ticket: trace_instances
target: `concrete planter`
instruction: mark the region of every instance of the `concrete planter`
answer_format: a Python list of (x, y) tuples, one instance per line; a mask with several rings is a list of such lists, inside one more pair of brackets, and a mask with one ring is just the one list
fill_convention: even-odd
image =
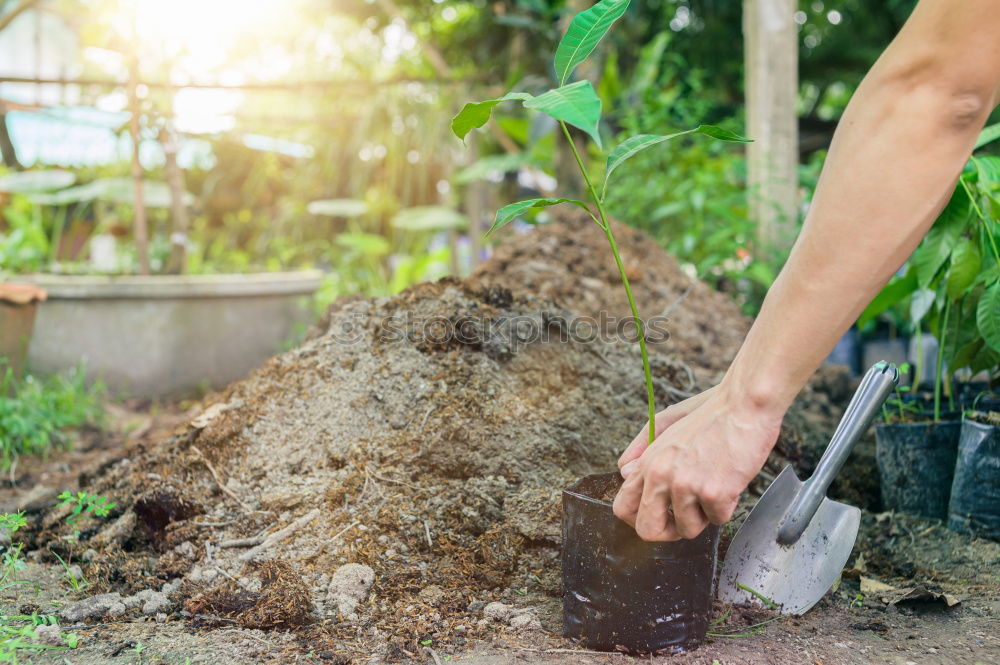
[(87, 277), (38, 275), (25, 279), (48, 290), (49, 300), (40, 306), (27, 362), (36, 373), (53, 373), (85, 362), (88, 379), (100, 379), (115, 393), (136, 397), (174, 397), (190, 394), (204, 387), (218, 388), (244, 376), (276, 352), (298, 324), (308, 323), (311, 317), (303, 296), (310, 296), (319, 287), (322, 275), (318, 270), (297, 272), (236, 275)]

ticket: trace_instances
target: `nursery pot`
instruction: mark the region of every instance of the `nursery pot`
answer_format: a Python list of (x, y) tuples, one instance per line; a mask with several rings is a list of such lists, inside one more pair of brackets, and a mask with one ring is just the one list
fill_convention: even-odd
[(962, 424), (948, 516), (948, 528), (954, 531), (973, 534), (1000, 541), (1000, 427), (966, 419)]
[[(8, 283), (0, 283), (0, 384), (2, 384), (8, 366), (12, 370), (15, 378), (20, 378), (23, 372), (35, 321), (37, 302), (45, 300), (46, 294), (44, 290), (25, 284)], [(2, 366), (5, 361), (7, 367)]]
[(876, 452), (883, 505), (886, 510), (893, 510), (933, 518), (946, 519), (961, 425), (959, 421), (876, 425)]
[(636, 653), (675, 652), (695, 647), (705, 638), (713, 600), (719, 528), (710, 524), (696, 539), (662, 543), (645, 542), (638, 537), (633, 528), (614, 516), (611, 503), (603, 499), (621, 484), (617, 472), (588, 476), (563, 491), (562, 551), (564, 636), (579, 639), (585, 647), (601, 650), (619, 650)]

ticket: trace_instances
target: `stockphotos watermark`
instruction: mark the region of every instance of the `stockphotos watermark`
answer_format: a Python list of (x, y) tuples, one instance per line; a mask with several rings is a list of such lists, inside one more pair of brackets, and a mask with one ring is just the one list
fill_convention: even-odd
[[(356, 312), (339, 318), (332, 323), (327, 334), (340, 344), (358, 343), (373, 337), (380, 343), (397, 343), (405, 341), (420, 346), (445, 347), (459, 345), (473, 346), (488, 343), (506, 342), (511, 348), (522, 345), (553, 342), (581, 344), (619, 342), (636, 343), (638, 339), (637, 327), (632, 317), (617, 317), (602, 311), (595, 317), (544, 313), (535, 313), (506, 316), (473, 315), (465, 314), (452, 317), (426, 316), (405, 312), (376, 319), (365, 314)], [(654, 316), (643, 321), (645, 340), (650, 344), (664, 343), (670, 338), (667, 316)]]

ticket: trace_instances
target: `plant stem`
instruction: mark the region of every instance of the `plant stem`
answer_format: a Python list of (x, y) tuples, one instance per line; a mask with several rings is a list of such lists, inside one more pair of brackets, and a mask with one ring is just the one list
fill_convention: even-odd
[(946, 300), (942, 323), (940, 325), (941, 335), (939, 341), (939, 346), (936, 361), (934, 397), (934, 421), (940, 421), (940, 401), (941, 389), (943, 382), (943, 364), (944, 348), (947, 335), (947, 328), (950, 306), (950, 300)]
[(959, 179), (978, 217), (983, 223), (985, 233), (990, 243), (995, 258), (1000, 264), (1000, 251), (997, 246), (991, 230), (989, 226), (989, 218), (984, 215), (980, 207), (977, 203), (973, 194), (968, 184), (964, 178)]
[(590, 179), (581, 157), (565, 123), (560, 120), (560, 125), (588, 189), (589, 193), (597, 208), (600, 220), (600, 225), (606, 236), (616, 263), (627, 297), (637, 332), (646, 386), (648, 407), (648, 441), (651, 445), (655, 438), (655, 396), (645, 337), (644, 327), (637, 308), (626, 272), (622, 261), (609, 223), (606, 217), (602, 202), (595, 189)]

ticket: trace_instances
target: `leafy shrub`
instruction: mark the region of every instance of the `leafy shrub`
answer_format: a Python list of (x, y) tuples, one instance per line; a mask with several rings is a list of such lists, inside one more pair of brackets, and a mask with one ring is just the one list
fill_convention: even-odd
[(98, 424), (102, 415), (100, 400), (103, 388), (99, 386), (87, 387), (82, 368), (65, 375), (58, 375), (42, 380), (30, 375), (19, 381), (15, 381), (12, 369), (0, 366), (1, 378), (0, 383), (0, 468), (7, 469), (21, 455), (45, 455), (53, 448), (66, 447), (71, 443), (64, 430), (87, 424)]

